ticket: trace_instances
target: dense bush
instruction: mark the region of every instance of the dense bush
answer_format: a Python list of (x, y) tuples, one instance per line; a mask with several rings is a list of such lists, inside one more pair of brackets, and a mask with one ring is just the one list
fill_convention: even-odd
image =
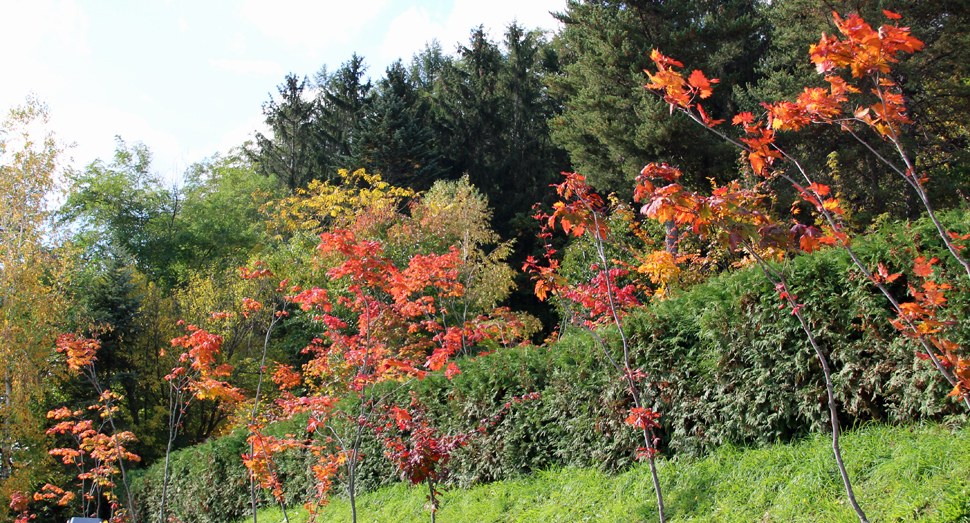
[[(828, 430), (822, 373), (798, 323), (788, 309), (779, 309), (777, 293), (754, 267), (710, 280), (629, 316), (625, 325), (635, 347), (636, 364), (648, 373), (649, 405), (662, 414), (661, 447), (667, 455), (699, 455), (725, 444), (757, 446)], [(578, 331), (568, 332), (555, 344), (509, 348), (461, 362), (462, 374), (447, 383), (442, 377), (413, 382), (411, 388), (428, 408), (434, 423), (446, 433), (472, 430), (514, 398), (532, 392), (541, 392), (541, 399), (518, 403), (451, 460), (452, 481), (460, 485), (502, 479), (556, 466), (585, 466), (613, 472), (629, 466), (638, 436), (623, 420), (632, 404), (619, 375), (585, 333)], [(790, 281), (832, 363), (836, 389), (845, 427), (872, 421), (891, 423), (940, 417), (963, 412), (948, 394), (950, 388), (930, 364), (915, 356), (916, 345), (899, 336), (889, 323), (890, 309), (882, 296), (853, 268), (843, 251), (832, 249), (789, 260)], [(178, 453), (173, 461), (171, 506), (188, 521), (229, 521), (244, 513), (248, 505), (248, 482), (238, 455), (246, 451), (244, 437), (236, 434)], [(913, 257), (924, 254), (947, 260), (927, 223), (885, 225), (854, 246), (858, 254), (873, 265), (881, 261), (894, 272), (911, 267)], [(375, 439), (363, 445), (362, 491), (397, 479)], [(309, 458), (296, 454), (278, 463), (290, 501), (310, 495)], [(968, 295), (952, 293), (946, 315), (957, 323), (954, 341), (967, 342)], [(142, 510), (150, 514), (160, 483), (160, 464), (140, 477), (136, 484)], [(906, 297), (907, 275), (894, 283), (898, 298)], [(948, 220), (965, 222), (954, 229), (967, 230), (970, 217), (955, 213)], [(961, 278), (960, 270), (946, 269), (946, 277)], [(280, 434), (300, 429), (279, 427)]]
[[(755, 445), (791, 440), (812, 431), (828, 431), (822, 371), (795, 318), (779, 307), (777, 292), (754, 267), (719, 277), (634, 314), (625, 323), (635, 347), (636, 364), (649, 374), (652, 407), (663, 414), (662, 445), (668, 454), (700, 455), (722, 444)], [(531, 391), (542, 392), (542, 400), (521, 405), (451, 463), (459, 483), (502, 478), (556, 465), (579, 465), (614, 470), (627, 466), (636, 444), (636, 433), (621, 422), (631, 405), (619, 376), (584, 333), (574, 331), (548, 347), (518, 347), (463, 363), (463, 372), (449, 388), (432, 381), (418, 385), (425, 401), (435, 406), (439, 424), (454, 431), (468, 429), (512, 397)], [(963, 411), (947, 394), (951, 388), (931, 365), (916, 356), (917, 346), (899, 335), (888, 321), (891, 316), (887, 301), (854, 269), (844, 251), (832, 249), (788, 260), (789, 279), (835, 369), (834, 380), (846, 427), (870, 421), (895, 422), (939, 417)], [(893, 271), (907, 271), (916, 255), (940, 256), (946, 278), (963, 278), (957, 267), (945, 268), (948, 258), (929, 223), (883, 225), (854, 247), (869, 264), (884, 263)], [(968, 297), (963, 293), (951, 293), (946, 316), (957, 323), (953, 339), (965, 344)], [(896, 295), (906, 302), (907, 284), (920, 285), (904, 276), (894, 283)], [(956, 212), (948, 217), (956, 230), (966, 230), (968, 216)]]
[[(174, 453), (171, 457), (166, 512), (186, 522), (219, 523), (240, 519), (248, 513), (250, 504), (249, 475), (240, 457), (249, 451), (246, 431), (238, 430), (232, 433)], [(275, 461), (276, 469), (285, 487), (287, 504), (300, 503), (312, 494), (314, 484), (309, 470), (314, 458), (304, 453), (292, 452)], [(162, 460), (146, 470), (138, 471), (131, 482), (139, 521), (149, 521), (157, 518), (161, 494), (164, 461)], [(276, 435), (301, 430), (295, 420), (269, 428), (266, 433)], [(269, 493), (259, 490), (256, 504), (260, 506), (274, 505), (275, 501)]]

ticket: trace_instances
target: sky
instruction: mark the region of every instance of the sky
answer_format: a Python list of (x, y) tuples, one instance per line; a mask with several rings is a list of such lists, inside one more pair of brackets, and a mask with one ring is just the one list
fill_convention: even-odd
[(0, 64), (0, 109), (5, 113), (32, 94), (48, 105), (51, 116), (49, 126), (64, 143), (72, 143), (69, 166), (80, 169), (97, 159), (111, 161), (118, 135), (128, 143), (143, 142), (154, 152), (153, 169), (166, 180), (177, 181), (189, 165), (243, 143), (256, 130), (264, 130), (261, 108), (289, 72), (310, 77), (324, 65), (332, 72), (355, 52), (365, 58), (371, 79), (380, 79), (387, 65), (402, 57), (406, 62), (434, 38), (451, 54), (459, 43), (467, 42), (470, 30), (481, 23), (492, 38), (500, 41), (506, 26), (514, 19), (528, 29), (556, 30), (560, 25), (548, 12), (565, 10), (566, 0), (314, 0), (0, 0), (0, 47), (7, 50)]

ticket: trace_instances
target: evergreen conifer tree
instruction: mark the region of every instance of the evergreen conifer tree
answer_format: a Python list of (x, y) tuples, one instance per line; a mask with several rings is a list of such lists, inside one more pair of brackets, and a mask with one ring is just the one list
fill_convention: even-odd
[(570, 0), (565, 11), (555, 15), (565, 26), (556, 40), (564, 64), (562, 74), (551, 79), (551, 89), (563, 99), (564, 113), (553, 122), (553, 139), (568, 150), (574, 167), (601, 191), (630, 192), (633, 180), (646, 163), (669, 162), (691, 176), (695, 185), (705, 184), (707, 178), (732, 179), (737, 171), (734, 152), (725, 144), (680, 115), (669, 116), (668, 104), (642, 87), (649, 82), (643, 70), (652, 65), (649, 56), (653, 48), (721, 81), (722, 85), (702, 106), (714, 119), (734, 114), (740, 108), (731, 86), (741, 87), (756, 81), (755, 67), (763, 53), (768, 35), (756, 0), (730, 0), (715, 2), (700, 0)]

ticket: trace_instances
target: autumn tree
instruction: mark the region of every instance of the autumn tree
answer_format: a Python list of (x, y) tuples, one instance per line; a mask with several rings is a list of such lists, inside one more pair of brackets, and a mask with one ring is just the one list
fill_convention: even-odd
[[(336, 467), (345, 469), (347, 490), (356, 522), (356, 485), (362, 440), (374, 421), (374, 412), (388, 401), (388, 395), (378, 393), (376, 387), (383, 383), (419, 378), (431, 371), (443, 371), (449, 376), (459, 371), (448, 359), (460, 349), (459, 338), (468, 326), (443, 327), (437, 320), (440, 297), (463, 292), (461, 285), (456, 279), (457, 251), (443, 255), (413, 256), (406, 268), (398, 268), (384, 256), (380, 243), (357, 238), (351, 231), (339, 230), (332, 233), (322, 233), (319, 250), (323, 256), (334, 256), (336, 265), (328, 271), (329, 278), (346, 280), (346, 295), (334, 301), (326, 290), (316, 287), (309, 289), (294, 288), (293, 301), (312, 314), (323, 331), (320, 338), (314, 338), (305, 350), (312, 358), (303, 368), (305, 383), (310, 392), (306, 397), (290, 399), (282, 404), (288, 415), (304, 412), (309, 414), (308, 433), (320, 431), (334, 451), (316, 450), (322, 459), (319, 468), (322, 494), (326, 492)], [(333, 314), (335, 307), (347, 310), (357, 318), (347, 321)], [(255, 470), (264, 458), (254, 450), (249, 466)], [(291, 378), (280, 378), (291, 386), (302, 380), (298, 374)], [(346, 397), (356, 400), (348, 410), (340, 404)], [(260, 443), (260, 451), (268, 454), (265, 443)]]
[[(56, 351), (62, 355), (69, 373), (80, 375), (97, 394), (97, 400), (86, 409), (96, 412), (96, 423), (82, 418), (83, 410), (73, 411), (65, 406), (48, 412), (47, 417), (59, 421), (47, 434), (62, 434), (74, 439), (71, 447), (51, 449), (48, 454), (60, 457), (64, 465), (76, 467), (80, 493), (79, 500), (85, 511), (95, 510), (99, 516), (103, 513), (100, 507), (102, 497), (109, 503), (108, 514), (112, 521), (130, 521), (137, 523), (129, 481), (127, 463), (140, 461), (140, 457), (128, 450), (128, 445), (136, 439), (132, 432), (120, 430), (115, 418), (120, 409), (118, 404), (121, 396), (102, 384), (99, 378), (96, 364), (100, 343), (97, 339), (80, 337), (72, 333), (57, 336)], [(74, 496), (64, 493), (60, 487), (48, 484), (44, 486), (41, 493), (36, 493), (33, 498), (37, 501), (54, 497), (42, 492), (51, 491), (63, 495), (56, 503), (63, 505), (69, 503)], [(119, 476), (124, 494), (123, 498), (115, 491), (118, 486), (116, 481)], [(71, 418), (81, 418), (78, 422), (69, 421)]]
[[(904, 143), (903, 126), (912, 123), (900, 85), (892, 78), (893, 65), (900, 61), (899, 57), (923, 50), (924, 43), (910, 34), (909, 28), (886, 24), (875, 30), (858, 15), (831, 14), (842, 37), (824, 34), (810, 49), (811, 60), (830, 87), (806, 87), (794, 102), (785, 100), (762, 104), (767, 111), (763, 120), (746, 111), (735, 116), (731, 123), (742, 128), (745, 135), (735, 138), (716, 127), (725, 120), (711, 118), (699, 102), (711, 96), (714, 82), (697, 69), (686, 79), (678, 70), (683, 64), (654, 50), (650, 55), (658, 70), (650, 73), (648, 88), (656, 91), (669, 106), (743, 151), (753, 173), (766, 178), (776, 177), (790, 183), (806, 206), (818, 214), (822, 231), (806, 224), (795, 224), (790, 233), (804, 250), (816, 250), (821, 244), (838, 245), (846, 251), (860, 272), (884, 295), (900, 317), (892, 324), (921, 343), (925, 356), (954, 387), (953, 394), (970, 406), (965, 380), (968, 363), (953, 352), (960, 347), (939, 335), (944, 324), (935, 319), (936, 309), (947, 301), (943, 293), (951, 286), (931, 280), (933, 261), (919, 256), (915, 261), (915, 274), (925, 280), (920, 291), (909, 285), (914, 302), (900, 303), (886, 285), (901, 276), (890, 272), (880, 263), (877, 268), (869, 267), (854, 253), (844, 221), (846, 212), (829, 186), (817, 182), (815, 173), (778, 144), (777, 131), (798, 131), (811, 126), (833, 126), (867, 148), (874, 158), (899, 176), (916, 195), (952, 257), (970, 277), (970, 265), (955, 242), (970, 236), (946, 230), (937, 217), (925, 187), (929, 176), (919, 171)], [(833, 433), (833, 449), (849, 500), (861, 522), (868, 519), (857, 503), (840, 453), (838, 418), (828, 363), (784, 275), (756, 251), (756, 246), (764, 247), (769, 236), (784, 237), (777, 225), (760, 219), (754, 228), (730, 230), (732, 244), (744, 244), (800, 322), (824, 369)], [(674, 218), (702, 230), (724, 216), (714, 209), (725, 205), (730, 218), (760, 215), (737, 205), (731, 208), (729, 194), (741, 194), (735, 188), (718, 189), (710, 199), (682, 192), (676, 183), (659, 189), (648, 182), (642, 193), (649, 194), (652, 202), (643, 211), (660, 219)], [(650, 164), (643, 170), (643, 177), (655, 173), (668, 180), (675, 180), (676, 169)], [(873, 132), (893, 153), (891, 157), (868, 143), (863, 132)], [(891, 21), (902, 18), (898, 13), (883, 10), (882, 14)], [(793, 174), (775, 165), (786, 161), (792, 166)]]
[[(908, 28), (897, 25), (883, 25), (876, 31), (858, 15), (841, 16), (833, 12), (832, 17), (844, 38), (823, 35), (819, 43), (810, 48), (811, 60), (830, 85), (829, 89), (806, 87), (794, 102), (784, 100), (765, 105), (765, 122), (757, 121), (752, 113), (744, 112), (734, 117), (732, 123), (743, 128), (746, 136), (735, 139), (715, 127), (724, 121), (711, 119), (697, 100), (711, 95), (711, 83), (700, 70), (695, 70), (686, 81), (677, 70), (682, 64), (653, 50), (652, 57), (658, 68), (647, 87), (659, 91), (667, 103), (725, 140), (744, 150), (753, 172), (768, 178), (777, 177), (790, 183), (805, 204), (816, 212), (828, 233), (800, 224), (793, 229), (801, 238), (802, 247), (811, 250), (821, 243), (838, 245), (847, 252), (855, 265), (887, 299), (900, 318), (899, 328), (919, 341), (926, 356), (954, 388), (954, 392), (970, 409), (970, 397), (961, 382), (966, 363), (952, 352), (956, 344), (942, 342), (936, 335), (941, 327), (923, 306), (915, 303), (901, 303), (885, 285), (895, 279), (881, 264), (876, 271), (864, 263), (854, 252), (845, 223), (845, 213), (837, 194), (833, 195), (829, 186), (816, 182), (817, 175), (776, 143), (776, 131), (798, 131), (810, 126), (835, 126), (861, 144), (908, 185), (918, 198), (949, 254), (970, 278), (970, 264), (961, 253), (962, 245), (955, 243), (967, 236), (946, 229), (937, 217), (925, 185), (929, 179), (925, 173), (919, 173), (904, 142), (903, 126), (911, 123), (899, 86), (891, 77), (892, 65), (899, 62), (899, 56), (923, 50), (924, 43), (911, 35)], [(860, 134), (867, 130), (891, 145), (895, 156), (883, 155)], [(933, 272), (923, 259), (916, 273), (925, 279)], [(787, 161), (796, 169), (794, 175), (772, 165)], [(850, 111), (842, 107), (850, 102), (849, 95), (863, 103)], [(941, 304), (946, 300), (937, 286), (930, 294)], [(897, 21), (902, 15), (884, 10), (882, 16)], [(920, 302), (928, 295), (911, 289), (911, 294)]]
[[(538, 330), (538, 320), (525, 312), (513, 312), (505, 308), (497, 309), (510, 295), (514, 288), (516, 275), (508, 261), (515, 245), (513, 241), (502, 241), (490, 226), (492, 212), (486, 197), (465, 178), (455, 181), (439, 181), (411, 204), (410, 215), (391, 227), (387, 234), (389, 256), (402, 260), (417, 252), (445, 253), (454, 245), (460, 254), (459, 278), (465, 290), (461, 295), (445, 298), (444, 303), (449, 313), (444, 319), (447, 325), (461, 325), (481, 315), (489, 315), (502, 325), (516, 325), (510, 339), (523, 339)], [(463, 347), (462, 354), (468, 354), (469, 347)]]
[[(632, 405), (625, 420), (642, 435), (644, 445), (638, 448), (637, 459), (645, 459), (649, 464), (657, 505), (659, 521), (666, 522), (666, 510), (655, 459), (659, 440), (656, 435), (660, 413), (647, 406), (647, 385), (642, 382), (648, 377), (640, 369), (634, 368), (632, 346), (626, 332), (624, 319), (631, 310), (641, 306), (642, 291), (635, 281), (624, 280), (631, 274), (631, 265), (609, 256), (607, 245), (614, 242), (607, 202), (592, 190), (583, 176), (575, 173), (564, 173), (566, 180), (556, 186), (560, 200), (554, 204), (551, 213), (537, 212), (535, 218), (543, 223), (540, 237), (545, 243), (546, 252), (541, 260), (530, 256), (523, 267), (535, 281), (534, 292), (541, 299), (554, 298), (558, 301), (565, 320), (569, 325), (583, 329), (593, 338), (625, 386)], [(560, 260), (552, 240), (556, 227), (576, 238), (588, 236), (592, 245), (589, 280), (571, 281), (561, 275)], [(617, 341), (601, 330), (608, 325), (616, 329)]]
[[(360, 171), (342, 175), (360, 186), (313, 183), (307, 191), (268, 206), (279, 225), (296, 233), (314, 231), (320, 239), (305, 270), (291, 271), (284, 264), (276, 277), (291, 294), (285, 299), (299, 305), (302, 311), (283, 310), (285, 337), (312, 334), (302, 366), (280, 362), (273, 378), (284, 391), (301, 390), (301, 394), (286, 392), (276, 406), (268, 405), (261, 417), (267, 421), (304, 412), (309, 418), (306, 439), (269, 438), (255, 426), (246, 462), (261, 485), (282, 496), (273, 472), (273, 454), (295, 449), (312, 452), (320, 458), (315, 468), (320, 496), (324, 496), (338, 476), (342, 476), (354, 508), (363, 441), (378, 428), (380, 414), (407, 382), (433, 374), (452, 376), (460, 371), (451, 359), (461, 351), (475, 352), (475, 344), (491, 336), (516, 344), (527, 331), (522, 321), (505, 311), (491, 309), (508, 289), (512, 271), (502, 263), (508, 245), (489, 254), (497, 239), (489, 228), (486, 200), (466, 182), (440, 182), (426, 196), (415, 200), (409, 217), (401, 212), (402, 190), (387, 185), (379, 177)], [(464, 302), (466, 293), (475, 292)]]
[[(51, 461), (45, 455), (44, 412), (36, 410), (47, 398), (46, 373), (57, 333), (70, 306), (65, 286), (70, 266), (66, 261), (72, 255), (59, 246), (62, 237), (52, 220), (49, 203), (57, 196), (56, 184), (61, 182), (64, 147), (45, 129), (49, 116), (48, 107), (35, 98), (29, 98), (21, 105), (10, 109), (0, 125), (0, 198), (0, 332), (3, 384), (0, 406), (0, 495), (7, 499), (14, 490), (30, 491), (43, 476), (43, 467)], [(8, 503), (3, 501), (0, 514), (7, 514)]]
[[(967, 192), (966, 148), (968, 121), (970, 117), (970, 89), (962, 79), (968, 76), (968, 7), (965, 2), (938, 2), (930, 4), (903, 0), (889, 4), (875, 1), (849, 2), (819, 2), (815, 0), (785, 0), (770, 3), (764, 10), (772, 29), (764, 59), (758, 66), (759, 78), (741, 95), (743, 110), (755, 113), (761, 110), (760, 102), (797, 98), (806, 87), (826, 87), (827, 83), (804, 53), (822, 33), (833, 34), (839, 31), (831, 16), (832, 11), (856, 13), (866, 20), (879, 20), (886, 6), (903, 17), (913, 36), (927, 45), (920, 53), (899, 55), (889, 75), (905, 98), (907, 111), (912, 123), (902, 126), (903, 140), (918, 166), (930, 175), (927, 189), (938, 204), (950, 206), (959, 201), (958, 191)], [(922, 211), (917, 197), (899, 177), (875, 158), (862, 143), (844, 140), (845, 135), (836, 127), (816, 127), (813, 133), (780, 133), (776, 138), (780, 146), (800, 160), (806, 169), (816, 174), (817, 181), (830, 186), (839, 196), (851, 224), (864, 226), (883, 212), (895, 217), (915, 218)], [(868, 144), (884, 154), (893, 155), (891, 144), (876, 139)], [(797, 193), (779, 185), (785, 204), (797, 198)], [(681, 60), (694, 66), (700, 64)]]

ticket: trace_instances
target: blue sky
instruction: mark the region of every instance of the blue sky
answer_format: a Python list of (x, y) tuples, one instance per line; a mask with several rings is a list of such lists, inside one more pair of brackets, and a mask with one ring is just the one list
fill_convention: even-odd
[(60, 139), (77, 144), (70, 153), (77, 168), (97, 158), (111, 159), (116, 134), (130, 142), (143, 141), (155, 154), (155, 169), (166, 178), (174, 181), (189, 164), (243, 142), (262, 124), (261, 106), (288, 72), (311, 76), (325, 64), (331, 71), (356, 52), (365, 57), (371, 78), (381, 77), (386, 66), (400, 57), (406, 60), (436, 37), (448, 52), (467, 40), (470, 29), (481, 23), (497, 41), (513, 18), (526, 27), (553, 30), (559, 27), (548, 11), (563, 11), (567, 0), (349, 0), (339, 1), (261, 0), (0, 0), (0, 46), (5, 49), (0, 86), (0, 107), (4, 110), (20, 103), (32, 92), (51, 107), (51, 127)]

